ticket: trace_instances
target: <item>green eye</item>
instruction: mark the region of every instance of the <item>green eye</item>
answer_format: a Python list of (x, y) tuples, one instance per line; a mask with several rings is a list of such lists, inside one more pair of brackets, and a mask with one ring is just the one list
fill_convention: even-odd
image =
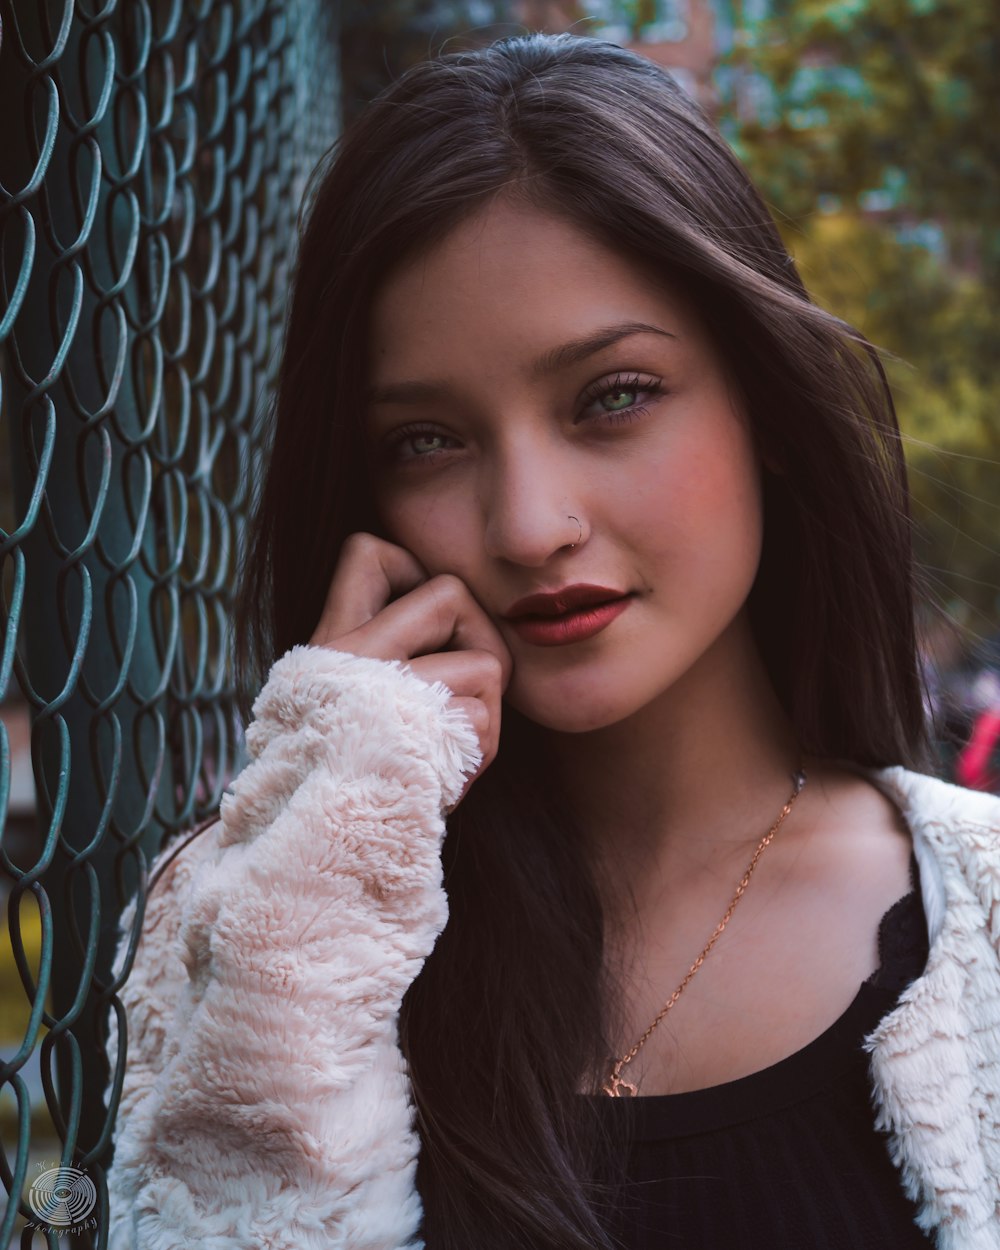
[(443, 449), (444, 436), (433, 434), (419, 434), (413, 436), (410, 441), (413, 451), (418, 454), (424, 454)]
[(632, 406), (635, 402), (636, 392), (620, 388), (616, 388), (605, 395), (602, 401), (608, 411), (615, 411)]

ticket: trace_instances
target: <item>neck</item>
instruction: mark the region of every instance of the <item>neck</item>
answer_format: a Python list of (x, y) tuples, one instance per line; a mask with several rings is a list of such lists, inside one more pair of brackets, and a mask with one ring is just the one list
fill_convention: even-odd
[(752, 639), (747, 619), (741, 617), (682, 679), (628, 720), (584, 735), (554, 734), (554, 756), (586, 843), (601, 874), (615, 892), (624, 887), (638, 905), (667, 878), (678, 884), (733, 867), (737, 874), (789, 795), (799, 755), (792, 729), (778, 701)]

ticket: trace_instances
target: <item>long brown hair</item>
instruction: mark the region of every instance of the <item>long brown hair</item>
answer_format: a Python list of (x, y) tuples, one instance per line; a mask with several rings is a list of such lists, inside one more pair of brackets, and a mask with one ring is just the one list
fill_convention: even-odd
[[(893, 404), (877, 354), (857, 331), (811, 303), (771, 218), (745, 172), (708, 120), (661, 68), (617, 46), (585, 38), (533, 34), (439, 57), (409, 70), (374, 101), (329, 155), (309, 200), (270, 435), (270, 456), (251, 527), (237, 604), (236, 657), (244, 714), (274, 659), (312, 635), (344, 538), (356, 529), (378, 530), (365, 478), (362, 424), (368, 309), (385, 275), (502, 192), (558, 213), (691, 296), (729, 365), (766, 461), (764, 555), (749, 604), (758, 646), (805, 752), (869, 765), (922, 764), (927, 748), (913, 624), (913, 584), (906, 476)], [(608, 1059), (619, 1005), (603, 977), (601, 892), (544, 762), (544, 744), (533, 725), (506, 709), (499, 756), (451, 818), (443, 852), (450, 921), (403, 1003), (399, 1037), (409, 1065), (422, 1142), (418, 1175), (429, 1250), (611, 1247), (600, 1204), (614, 1200), (615, 1163), (623, 1154), (580, 1085)]]

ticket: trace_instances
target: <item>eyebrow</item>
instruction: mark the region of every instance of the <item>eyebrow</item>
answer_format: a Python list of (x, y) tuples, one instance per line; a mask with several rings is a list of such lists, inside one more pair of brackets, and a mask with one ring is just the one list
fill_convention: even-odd
[[(548, 351), (534, 361), (530, 369), (532, 377), (544, 377), (578, 363), (628, 337), (639, 334), (656, 334), (672, 339), (678, 338), (675, 334), (649, 323), (630, 321), (605, 326), (583, 337), (567, 342)], [(366, 396), (368, 403), (417, 403), (440, 399), (451, 393), (447, 384), (430, 381), (404, 381), (370, 388)]]

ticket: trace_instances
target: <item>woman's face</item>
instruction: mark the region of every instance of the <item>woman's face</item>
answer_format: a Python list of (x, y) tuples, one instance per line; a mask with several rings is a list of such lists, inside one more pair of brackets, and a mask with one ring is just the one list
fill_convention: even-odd
[[(515, 661), (507, 699), (526, 716), (549, 728), (577, 733), (616, 724), (660, 697), (707, 663), (734, 632), (760, 560), (762, 521), (758, 462), (747, 425), (735, 403), (722, 362), (686, 300), (560, 217), (500, 199), (458, 226), (444, 241), (392, 275), (377, 295), (371, 327), (369, 428), (378, 505), (386, 536), (410, 550), (431, 574), (451, 572), (463, 580), (501, 631)], [(521, 607), (517, 601), (583, 586), (596, 589)]]

